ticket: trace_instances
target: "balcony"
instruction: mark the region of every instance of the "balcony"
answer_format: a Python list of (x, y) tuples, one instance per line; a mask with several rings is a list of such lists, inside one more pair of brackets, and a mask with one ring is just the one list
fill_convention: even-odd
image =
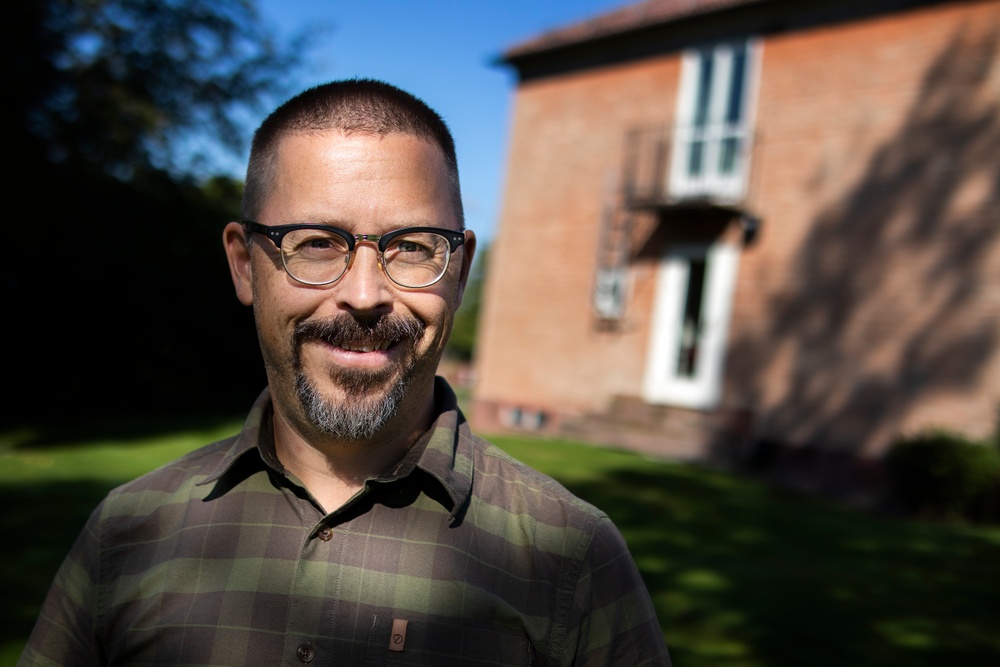
[(624, 205), (632, 210), (696, 206), (736, 209), (745, 207), (750, 188), (751, 165), (756, 144), (752, 132), (743, 124), (719, 123), (688, 127), (641, 129), (630, 131), (627, 136), (622, 192)]

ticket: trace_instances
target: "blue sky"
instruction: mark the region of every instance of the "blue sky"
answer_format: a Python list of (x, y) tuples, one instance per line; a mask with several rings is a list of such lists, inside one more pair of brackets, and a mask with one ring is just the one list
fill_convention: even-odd
[(314, 27), (319, 31), (305, 69), (294, 74), (293, 88), (301, 89), (327, 80), (354, 77), (378, 78), (393, 83), (424, 99), (446, 119), (456, 138), (468, 226), (484, 239), (492, 238), (500, 211), (510, 112), (516, 78), (510, 70), (494, 63), (504, 49), (549, 29), (579, 21), (633, 2), (629, 0), (356, 0), (352, 2), (329, 0), (258, 0), (262, 19), (286, 35)]

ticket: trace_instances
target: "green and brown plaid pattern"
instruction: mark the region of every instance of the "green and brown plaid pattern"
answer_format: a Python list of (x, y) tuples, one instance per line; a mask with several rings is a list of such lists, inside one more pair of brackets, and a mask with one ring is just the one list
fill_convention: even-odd
[(605, 515), (471, 433), (446, 383), (438, 381), (439, 418), (393, 471), (368, 482), (364, 491), (339, 510), (326, 516), (302, 486), (281, 471), (270, 441), (270, 397), (265, 390), (238, 436), (201, 449), (113, 491), (96, 510), (58, 574), (20, 665), (144, 664), (149, 665), (394, 665), (609, 665), (670, 664), (655, 613), (621, 535)]

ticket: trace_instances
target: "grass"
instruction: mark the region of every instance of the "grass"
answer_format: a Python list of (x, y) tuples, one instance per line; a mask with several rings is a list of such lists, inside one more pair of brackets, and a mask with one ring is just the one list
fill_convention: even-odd
[[(1000, 636), (996, 609), (1000, 609), (1000, 529), (940, 525), (886, 519), (776, 491), (755, 482), (693, 466), (665, 463), (624, 452), (559, 441), (498, 437), (492, 440), (520, 459), (555, 477), (578, 495), (607, 511), (623, 531), (656, 605), (675, 663), (680, 667), (736, 667), (854, 665), (1000, 665)], [(0, 556), (0, 573), (7, 602), (0, 610), (0, 665), (14, 665), (52, 575), (91, 510), (109, 488), (200, 445), (239, 429), (238, 421), (215, 426), (194, 425), (189, 429), (125, 427), (111, 439), (75, 438), (56, 433), (10, 433), (0, 436), (0, 500), (5, 506), (2, 523), (7, 545)]]

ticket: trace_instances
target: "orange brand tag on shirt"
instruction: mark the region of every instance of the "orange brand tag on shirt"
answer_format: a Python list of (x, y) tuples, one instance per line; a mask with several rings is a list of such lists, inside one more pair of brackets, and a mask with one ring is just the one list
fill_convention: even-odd
[(392, 629), (390, 638), (389, 651), (403, 651), (405, 642), (408, 621), (405, 619), (393, 619)]

